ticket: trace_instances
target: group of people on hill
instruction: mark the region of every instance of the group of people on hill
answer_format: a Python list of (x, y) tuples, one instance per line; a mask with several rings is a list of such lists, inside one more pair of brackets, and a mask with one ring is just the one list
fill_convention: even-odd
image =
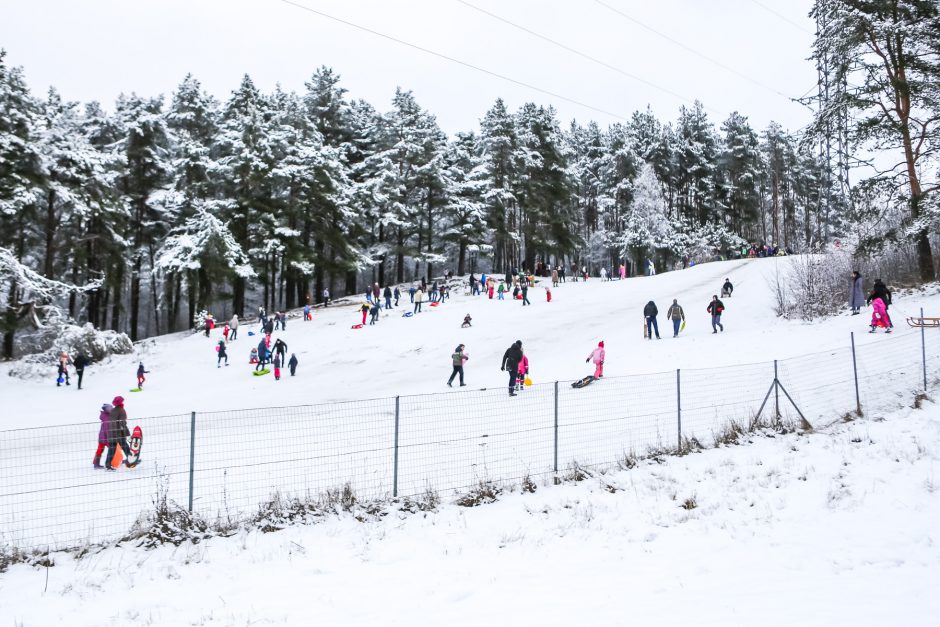
[(878, 328), (884, 328), (886, 333), (892, 333), (893, 324), (887, 310), (893, 301), (891, 292), (880, 278), (876, 279), (867, 297), (864, 296), (863, 280), (859, 270), (852, 271), (849, 304), (853, 315), (859, 315), (862, 305), (871, 305), (873, 310), (869, 333), (875, 333)]
[[(659, 311), (654, 301), (650, 300), (645, 306), (643, 312), (645, 323), (644, 336), (652, 341), (655, 334), (656, 339), (661, 339), (659, 332), (657, 319)], [(714, 295), (705, 310), (711, 317), (711, 324), (714, 335), (725, 330), (721, 321), (721, 317), (725, 309), (724, 303), (719, 299), (718, 295)], [(683, 308), (678, 303), (677, 299), (673, 299), (672, 303), (667, 310), (665, 317), (673, 323), (673, 338), (677, 338), (684, 325), (686, 318)], [(727, 278), (721, 290), (723, 296), (730, 296), (733, 291), (733, 285)]]
[(59, 355), (57, 363), (57, 387), (61, 387), (62, 385), (69, 386), (71, 385), (70, 379), (69, 366), (74, 367), (77, 380), (77, 389), (81, 391), (85, 368), (92, 362), (83, 352), (79, 351), (74, 360), (69, 355), (66, 351), (62, 351)]

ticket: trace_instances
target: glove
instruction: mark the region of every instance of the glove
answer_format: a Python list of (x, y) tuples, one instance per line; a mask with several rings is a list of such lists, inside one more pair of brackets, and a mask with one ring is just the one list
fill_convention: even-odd
[(501, 367), (501, 371), (505, 371), (505, 368), (503, 367)]
[(590, 358), (589, 358), (585, 360), (585, 363), (588, 363), (590, 360)]

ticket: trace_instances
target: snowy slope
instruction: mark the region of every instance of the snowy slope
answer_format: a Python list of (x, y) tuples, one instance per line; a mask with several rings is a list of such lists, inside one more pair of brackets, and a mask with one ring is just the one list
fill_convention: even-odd
[[(137, 355), (121, 357), (87, 368), (84, 391), (54, 386), (55, 368), (50, 365), (48, 378), (38, 382), (6, 378), (10, 365), (0, 365), (0, 383), (7, 389), (0, 429), (94, 422), (100, 405), (119, 393), (129, 398), (128, 411), (131, 418), (225, 409), (282, 406), (449, 391), (444, 384), (450, 373), (450, 355), (457, 343), (464, 343), (471, 358), (466, 367), (467, 381), (472, 388), (504, 387), (505, 375), (498, 369), (503, 352), (516, 339), (522, 340), (535, 382), (576, 379), (592, 371), (583, 360), (600, 339), (607, 343), (606, 376), (624, 375), (767, 361), (848, 345), (850, 331), (865, 333), (868, 316), (842, 316), (813, 325), (776, 318), (769, 283), (778, 265), (791, 263), (787, 257), (702, 264), (686, 270), (619, 281), (567, 282), (554, 290), (549, 304), (541, 287), (530, 290), (531, 308), (516, 302), (465, 296), (459, 289), (447, 303), (407, 319), (399, 312), (409, 309), (407, 293), (401, 308), (383, 315), (377, 326), (351, 330), (361, 319), (356, 303), (317, 311), (311, 323), (291, 318), (286, 333), (276, 332), (301, 361), (296, 379), (253, 378), (247, 356), (260, 337), (246, 334), (255, 327), (241, 327), (241, 337), (229, 347), (231, 367), (216, 370), (214, 346), (222, 330), (215, 330), (211, 340), (201, 335), (178, 334), (140, 343)], [(724, 334), (712, 335), (706, 306), (728, 276), (736, 286), (733, 298), (725, 299)], [(926, 306), (927, 311), (940, 312), (940, 295), (902, 300), (891, 309), (898, 321)], [(644, 341), (642, 308), (651, 299), (659, 305), (661, 341)], [(675, 297), (688, 315), (687, 329), (674, 341), (664, 312)], [(143, 393), (131, 395), (138, 359), (151, 371)], [(883, 335), (856, 337), (860, 345), (891, 340)], [(473, 328), (459, 328), (466, 312), (473, 316)]]
[[(540, 488), (533, 494), (503, 494), (497, 503), (468, 510), (446, 503), (427, 515), (396, 512), (358, 522), (350, 513), (274, 533), (243, 532), (236, 537), (149, 551), (125, 546), (83, 556), (54, 555), (54, 568), (16, 565), (0, 577), (0, 612), (10, 625), (321, 625), (448, 625), (511, 624), (553, 626), (647, 624), (667, 625), (866, 626), (935, 624), (940, 605), (934, 586), (940, 575), (938, 463), (940, 459), (940, 408), (928, 402), (923, 410), (907, 409), (811, 434), (752, 438), (750, 443), (642, 464), (634, 470), (598, 475), (579, 483)], [(679, 505), (693, 497), (698, 507), (687, 511)]]

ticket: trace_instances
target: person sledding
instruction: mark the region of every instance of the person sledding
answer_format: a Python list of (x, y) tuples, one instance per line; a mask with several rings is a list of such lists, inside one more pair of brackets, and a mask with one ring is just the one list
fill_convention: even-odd
[(597, 346), (589, 355), (584, 363), (593, 362), (595, 366), (594, 379), (598, 379), (603, 377), (603, 367), (605, 359), (605, 354), (604, 341), (600, 341)]
[(144, 375), (150, 372), (150, 371), (145, 370), (144, 364), (141, 361), (137, 370), (137, 377), (138, 389), (142, 389), (144, 381), (146, 380)]
[(462, 324), (461, 323), (461, 328), (467, 328), (472, 326), (471, 321), (472, 323), (472, 319), (469, 313), (467, 314), (466, 314)]
[(886, 333), (892, 333), (891, 322), (887, 312), (887, 308), (884, 301), (879, 297), (875, 297), (872, 301), (873, 312), (871, 322), (871, 328), (870, 333), (875, 333), (877, 328), (884, 328)]
[(721, 289), (721, 297), (730, 297), (732, 294), (734, 288), (728, 277), (726, 279)]

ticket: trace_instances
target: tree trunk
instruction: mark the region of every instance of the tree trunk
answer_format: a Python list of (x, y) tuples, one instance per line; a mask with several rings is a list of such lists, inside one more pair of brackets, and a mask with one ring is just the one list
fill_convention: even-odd
[(57, 229), (57, 222), (55, 214), (55, 210), (56, 194), (54, 190), (49, 190), (47, 197), (47, 208), (45, 230), (46, 247), (43, 268), (43, 273), (47, 278), (54, 279), (54, 259), (56, 250), (55, 237)]
[(130, 336), (131, 340), (136, 342), (138, 339), (138, 329), (140, 294), (140, 273), (142, 266), (142, 262), (140, 254), (136, 252), (132, 269), (131, 287), (130, 298)]
[(460, 277), (465, 274), (465, 260), (467, 244), (465, 240), (461, 239), (459, 243), (457, 273)]

